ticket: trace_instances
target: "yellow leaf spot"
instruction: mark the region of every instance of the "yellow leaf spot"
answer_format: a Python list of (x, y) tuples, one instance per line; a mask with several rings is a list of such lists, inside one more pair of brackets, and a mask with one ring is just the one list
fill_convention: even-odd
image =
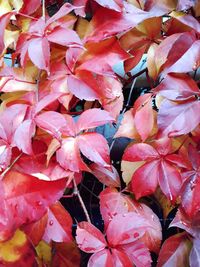
[(50, 246), (45, 242), (43, 240), (41, 241), (40, 241), (36, 248), (36, 251), (39, 258), (41, 260), (45, 263), (47, 264), (51, 262), (51, 256), (52, 258), (51, 250), (51, 246)]
[(26, 236), (23, 231), (17, 230), (14, 235), (10, 240), (4, 242), (0, 242), (0, 259), (4, 261), (5, 262), (14, 262), (20, 259), (21, 255), (20, 250), (25, 244), (26, 246), (27, 240)]

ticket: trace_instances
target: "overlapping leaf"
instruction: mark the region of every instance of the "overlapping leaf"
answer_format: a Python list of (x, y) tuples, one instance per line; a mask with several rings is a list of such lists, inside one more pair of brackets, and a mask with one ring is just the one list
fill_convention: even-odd
[(155, 142), (156, 148), (148, 144), (140, 143), (134, 144), (128, 147), (125, 151), (123, 156), (123, 160), (133, 162), (143, 162), (142, 166), (139, 166), (134, 170), (131, 183), (131, 187), (137, 199), (143, 196), (149, 195), (154, 193), (158, 185), (159, 185), (162, 191), (171, 201), (175, 201), (180, 191), (182, 184), (182, 178), (178, 168), (181, 167), (187, 166), (184, 162), (183, 158), (177, 154), (173, 154), (171, 148), (171, 141), (166, 139)]
[[(39, 127), (49, 132), (60, 141), (60, 147), (56, 153), (57, 160), (64, 169), (73, 171), (74, 172), (78, 172), (81, 170), (88, 170), (87, 166), (82, 160), (80, 152), (87, 158), (96, 163), (102, 166), (109, 166), (110, 162), (108, 145), (106, 139), (101, 135), (97, 133), (90, 132), (86, 132), (81, 134), (80, 135), (81, 131), (91, 129), (109, 122), (113, 122), (113, 118), (105, 111), (98, 109), (94, 109), (83, 112), (76, 124), (73, 120), (71, 116), (68, 115), (64, 116), (58, 113), (54, 112), (45, 112), (40, 115), (36, 116), (36, 122)], [(62, 134), (63, 138), (61, 139), (57, 136), (61, 137)]]

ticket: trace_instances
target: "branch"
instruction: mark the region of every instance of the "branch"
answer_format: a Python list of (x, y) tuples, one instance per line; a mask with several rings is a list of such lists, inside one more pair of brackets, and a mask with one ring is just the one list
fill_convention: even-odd
[(126, 80), (124, 85), (127, 85), (133, 81), (133, 80), (141, 75), (147, 71), (147, 68), (146, 68), (142, 70), (137, 73), (129, 78), (129, 79)]
[(91, 223), (91, 222), (88, 212), (81, 196), (76, 183), (75, 178), (73, 178), (74, 190), (74, 195), (77, 195), (78, 198), (80, 203), (85, 215), (88, 222)]

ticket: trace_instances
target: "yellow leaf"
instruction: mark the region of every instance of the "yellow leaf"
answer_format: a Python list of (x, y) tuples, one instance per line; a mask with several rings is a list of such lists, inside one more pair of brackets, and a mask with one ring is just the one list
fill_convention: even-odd
[(132, 162), (126, 161), (122, 161), (121, 164), (122, 177), (124, 181), (126, 184), (127, 185), (128, 185), (132, 178), (134, 172), (145, 163), (144, 161)]
[(27, 238), (23, 231), (17, 230), (14, 235), (10, 240), (4, 242), (0, 242), (0, 259), (5, 262), (13, 262), (17, 261), (21, 258), (22, 254), (20, 253), (20, 249), (21, 249), (25, 246), (27, 242)]
[(89, 22), (87, 20), (80, 17), (79, 18), (76, 25), (76, 31), (80, 38), (83, 39), (85, 37), (89, 24)]
[(169, 214), (175, 207), (175, 205), (172, 205), (170, 199), (169, 201), (165, 195), (164, 195), (160, 189), (159, 187), (154, 194), (155, 197), (159, 203), (162, 209), (164, 219), (166, 219)]
[(19, 10), (20, 10), (23, 5), (23, 0), (9, 0), (10, 4), (10, 6), (11, 4), (13, 8), (18, 11)]
[(15, 49), (16, 47), (16, 43), (18, 39), (19, 33), (19, 31), (15, 31), (5, 30), (4, 35), (4, 40), (5, 48), (10, 47), (8, 46), (13, 45), (13, 47), (11, 48)]
[(9, 2), (10, 1), (4, 0), (0, 0), (0, 16), (2, 16), (2, 15), (7, 13), (13, 10), (12, 9), (12, 8)]
[(42, 262), (47, 264), (51, 262), (52, 253), (51, 252), (51, 246), (42, 240), (43, 241), (40, 241), (36, 248), (36, 251), (39, 258)]

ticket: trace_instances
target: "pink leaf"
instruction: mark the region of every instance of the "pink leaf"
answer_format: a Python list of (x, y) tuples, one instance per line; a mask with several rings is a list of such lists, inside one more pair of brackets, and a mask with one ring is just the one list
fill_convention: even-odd
[(92, 174), (102, 183), (108, 186), (115, 187), (120, 187), (120, 178), (118, 173), (116, 169), (112, 165), (110, 168), (106, 168), (94, 163), (90, 165), (90, 169), (92, 170)]
[[(72, 93), (78, 98), (82, 100), (83, 99), (90, 101), (94, 101), (92, 100), (98, 99), (98, 94), (95, 92), (94, 88), (90, 87), (90, 85), (85, 82), (85, 81), (78, 77), (73, 75), (68, 76), (67, 84), (68, 82), (68, 87), (71, 93)], [(88, 75), (90, 76), (89, 72)]]
[(14, 135), (14, 142), (18, 148), (24, 152), (25, 153), (30, 155), (33, 153), (32, 150), (32, 138), (35, 134), (35, 123), (31, 120), (25, 120), (17, 129)]
[(132, 261), (130, 259), (127, 255), (126, 253), (121, 250), (121, 246), (120, 249), (118, 249), (112, 248), (112, 257), (114, 265), (115, 266), (121, 266), (132, 267), (133, 265)]
[(76, 234), (76, 241), (80, 249), (88, 253), (92, 253), (97, 252), (103, 250), (106, 246), (106, 241), (103, 234), (97, 228), (91, 224), (87, 222), (82, 222), (78, 224)]
[(6, 140), (10, 143), (12, 142), (14, 134), (16, 130), (20, 125), (23, 121), (27, 110), (27, 105), (19, 104), (15, 104), (11, 106), (6, 108), (3, 112), (0, 113), (0, 137), (5, 140)]
[[(164, 100), (162, 103), (158, 113), (158, 126), (160, 130), (161, 130), (163, 135), (167, 135), (171, 137), (189, 133), (191, 131), (199, 124), (200, 120), (200, 103), (194, 99), (194, 101), (190, 101), (184, 102), (179, 104), (168, 100)], [(170, 113), (168, 112), (170, 109)], [(190, 119), (193, 118), (192, 120)]]
[(110, 116), (108, 112), (100, 109), (94, 108), (92, 109), (90, 109), (83, 112), (80, 116), (77, 123), (77, 132), (84, 131), (82, 130), (90, 129), (103, 125), (107, 123), (110, 123), (114, 121), (114, 119)]
[(57, 112), (52, 111), (48, 111), (38, 115), (35, 119), (35, 121), (38, 126), (46, 131), (52, 135), (59, 140), (60, 139), (63, 132), (65, 133), (65, 135), (73, 136), (75, 133), (75, 126), (73, 120), (69, 115), (67, 116), (69, 124), (67, 122), (66, 118), (61, 114)]
[(57, 160), (64, 169), (73, 171), (74, 172), (78, 172), (81, 170), (88, 170), (88, 169), (85, 163), (82, 161), (76, 138), (69, 137), (62, 140), (61, 148), (56, 152), (56, 158)]
[(189, 255), (191, 247), (191, 243), (189, 239), (187, 237), (185, 233), (180, 233), (182, 234), (177, 234), (167, 239), (163, 244), (159, 255), (157, 267), (161, 267), (164, 266), (168, 267), (175, 266), (189, 266)]
[(121, 247), (129, 257), (134, 264), (135, 266), (140, 267), (150, 267), (152, 262), (150, 253), (148, 249), (144, 243), (139, 240), (136, 241), (132, 243), (121, 246)]
[(48, 41), (64, 46), (81, 47), (82, 47), (82, 43), (79, 37), (76, 32), (70, 29), (66, 29), (61, 27), (57, 27), (50, 33), (47, 37)]
[(104, 249), (96, 253), (91, 256), (88, 263), (88, 267), (95, 267), (99, 266), (110, 267), (115, 267), (111, 253), (108, 249)]
[(57, 92), (59, 93), (52, 93), (47, 95), (40, 99), (36, 105), (35, 110), (36, 115), (38, 112), (39, 114), (39, 112), (50, 104), (57, 100), (59, 97), (63, 95), (63, 93), (61, 92)]
[(47, 225), (43, 238), (46, 242), (50, 243), (52, 240), (56, 242), (68, 242), (72, 241), (72, 221), (71, 217), (64, 207), (59, 203), (61, 202), (56, 202), (56, 203), (50, 206), (48, 212), (48, 220)]
[(107, 239), (110, 246), (117, 246), (127, 244), (132, 242), (142, 237), (148, 228), (151, 228), (151, 223), (145, 218), (135, 212), (128, 212), (130, 213), (120, 214), (116, 215), (109, 224), (107, 230)]
[(48, 41), (46, 37), (41, 37), (43, 38), (35, 38), (31, 39), (31, 40), (28, 47), (28, 53), (31, 60), (39, 69), (47, 70), (45, 71), (49, 72), (50, 50), (50, 49)]
[(189, 262), (191, 267), (198, 267), (200, 263), (200, 240), (198, 239), (193, 239), (193, 246), (191, 250), (191, 252), (189, 258)]
[(78, 145), (80, 149), (80, 150), (83, 154), (86, 157), (92, 161), (102, 166), (108, 166), (110, 163), (109, 148), (106, 139), (101, 135), (97, 133), (86, 133), (77, 137), (78, 141)]

